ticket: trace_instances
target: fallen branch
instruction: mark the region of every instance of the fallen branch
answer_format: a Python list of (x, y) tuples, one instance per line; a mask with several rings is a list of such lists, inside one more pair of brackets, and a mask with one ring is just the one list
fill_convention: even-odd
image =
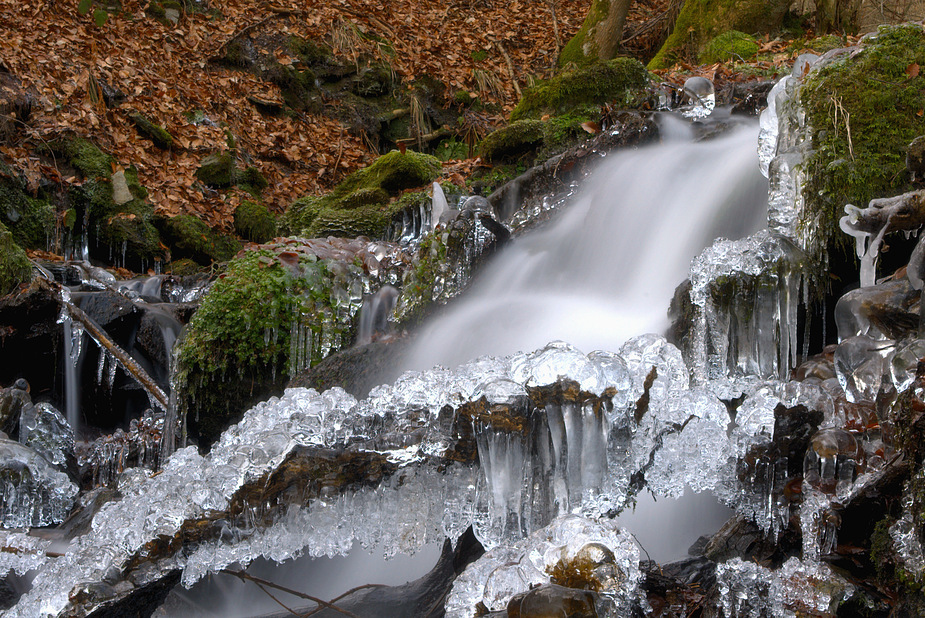
[(356, 615), (333, 604), (318, 598), (274, 583), (254, 576), (242, 571), (236, 571), (228, 569), (224, 569), (220, 572), (237, 577), (242, 580), (248, 580), (260, 586), (266, 586), (316, 603), (319, 605), (331, 610), (353, 618), (358, 618)]
[(423, 143), (429, 142), (452, 134), (453, 132), (446, 128), (445, 126), (430, 133), (419, 136), (420, 137), (406, 138), (396, 140), (396, 144), (401, 145), (408, 145), (420, 142)]
[(168, 405), (168, 399), (165, 393), (140, 365), (119, 346), (109, 338), (107, 334), (81, 309), (59, 295), (59, 301), (67, 311), (71, 318), (81, 323), (89, 334), (100, 346), (104, 348), (117, 360), (124, 370), (132, 376), (146, 391), (160, 408), (166, 412)]

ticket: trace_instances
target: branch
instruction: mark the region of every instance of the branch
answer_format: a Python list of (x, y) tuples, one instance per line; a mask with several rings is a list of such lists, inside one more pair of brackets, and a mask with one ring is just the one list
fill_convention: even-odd
[(331, 603), (295, 590), (290, 589), (254, 576), (242, 571), (235, 571), (227, 569), (222, 569), (221, 573), (229, 574), (243, 580), (248, 580), (253, 582), (259, 586), (264, 586), (276, 589), (300, 598), (312, 601), (331, 610), (352, 618), (358, 618), (356, 615)]
[(522, 97), (522, 92), (516, 79), (513, 63), (503, 44), (500, 40), (493, 41), (498, 47), (502, 54), (506, 62), (508, 70), (513, 86), (518, 97), (518, 99)]

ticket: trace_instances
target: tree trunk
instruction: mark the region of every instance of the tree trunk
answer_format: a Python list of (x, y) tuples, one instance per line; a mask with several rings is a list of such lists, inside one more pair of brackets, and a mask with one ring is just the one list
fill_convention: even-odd
[(619, 48), (625, 22), (632, 0), (593, 0), (587, 16), (581, 28), (563, 49), (559, 59), (559, 64), (564, 65), (568, 63), (586, 64), (595, 60), (608, 60), (614, 57)]

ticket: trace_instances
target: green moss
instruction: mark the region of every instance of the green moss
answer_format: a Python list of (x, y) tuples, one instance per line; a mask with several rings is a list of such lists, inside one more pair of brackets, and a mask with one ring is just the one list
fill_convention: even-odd
[(241, 188), (254, 196), (258, 196), (269, 184), (267, 180), (257, 167), (248, 167), (242, 172), (236, 174), (234, 179), (236, 184)]
[(736, 30), (730, 30), (710, 40), (706, 45), (698, 60), (702, 64), (709, 64), (733, 60), (746, 61), (757, 55), (759, 48), (757, 40), (752, 36)]
[(671, 33), (659, 51), (649, 63), (648, 68), (653, 70), (667, 68), (680, 61), (691, 61), (698, 57), (710, 40), (726, 31), (735, 30), (751, 34), (770, 33), (779, 28), (790, 4), (789, 0), (687, 0), (682, 7)]
[(387, 233), (395, 207), (388, 206), (389, 197), (409, 188), (425, 185), (438, 177), (441, 169), (440, 161), (432, 156), (410, 151), (403, 153), (394, 151), (378, 158), (373, 164), (350, 175), (328, 194), (322, 197), (306, 196), (294, 202), (280, 220), (280, 231), (284, 234), (321, 237), (332, 236), (353, 237), (362, 235), (374, 238), (382, 237)]
[(545, 113), (559, 115), (583, 107), (615, 101), (621, 106), (630, 107), (638, 103), (648, 82), (648, 74), (644, 66), (636, 60), (627, 58), (618, 58), (612, 60), (569, 69), (549, 80), (541, 81), (525, 91), (523, 97), (511, 114), (511, 120), (538, 118)]
[(331, 192), (332, 197), (339, 198), (362, 188), (372, 189), (380, 188), (393, 195), (405, 189), (418, 187), (430, 183), (439, 176), (441, 169), (440, 161), (432, 156), (408, 150), (404, 153), (393, 151), (379, 157), (370, 165), (351, 174)]
[(282, 235), (298, 235), (303, 236), (307, 234), (307, 230), (323, 208), (320, 197), (315, 196), (304, 196), (294, 202), (281, 217), (279, 221), (279, 230)]
[(925, 76), (910, 77), (906, 70), (912, 64), (925, 65), (925, 34), (920, 26), (909, 25), (881, 29), (875, 39), (867, 41), (859, 54), (841, 59), (810, 74), (803, 86), (800, 95), (812, 133), (813, 153), (805, 163), (806, 180), (803, 191), (805, 206), (801, 225), (815, 240), (814, 254), (819, 255), (831, 248), (847, 249), (850, 237), (838, 231), (838, 221), (849, 203), (864, 208), (872, 198), (896, 195), (912, 188), (905, 167), (906, 150), (911, 140), (925, 132), (925, 117), (920, 115), (924, 106)]
[(52, 153), (64, 156), (69, 164), (79, 172), (85, 179), (104, 178), (108, 179), (111, 175), (114, 159), (88, 140), (80, 137), (72, 137), (51, 142), (48, 146)]
[[(191, 435), (205, 445), (217, 438), (221, 430), (253, 404), (282, 389), (290, 376), (291, 333), (295, 324), (301, 325), (312, 340), (321, 340), (321, 332), (330, 341), (350, 341), (352, 336), (352, 311), (334, 291), (338, 281), (362, 271), (352, 264), (338, 263), (335, 269), (306, 252), (293, 250), (293, 245), (282, 245), (274, 250), (266, 249), (245, 252), (230, 262), (224, 274), (215, 282), (192, 319), (177, 350), (180, 409), (186, 415)], [(311, 349), (311, 362), (318, 362), (329, 349), (321, 345)]]
[(391, 222), (391, 210), (376, 205), (358, 207), (347, 210), (326, 209), (319, 212), (307, 230), (308, 237), (324, 238), (330, 236), (351, 238), (361, 236), (372, 238), (381, 238), (385, 236)]
[(165, 150), (173, 148), (174, 143), (172, 135), (165, 129), (159, 125), (155, 124), (142, 114), (138, 113), (132, 113), (129, 117), (139, 132), (150, 140), (158, 147)]
[(526, 119), (516, 121), (491, 133), (484, 138), (480, 145), (481, 156), (488, 161), (499, 161), (513, 157), (535, 149), (543, 143), (546, 134), (545, 123), (539, 120)]
[(0, 295), (6, 295), (14, 289), (21, 283), (31, 280), (31, 265), (24, 251), (14, 242), (12, 233), (0, 222)]
[(248, 240), (259, 243), (263, 243), (273, 238), (276, 234), (277, 226), (276, 219), (263, 204), (250, 201), (243, 201), (234, 211), (234, 227), (237, 234)]
[(54, 235), (56, 218), (54, 207), (47, 201), (35, 198), (29, 195), (23, 182), (12, 169), (0, 163), (0, 223), (5, 224), (17, 244), (28, 249), (47, 249)]
[(170, 245), (172, 256), (176, 258), (189, 258), (201, 264), (207, 265), (213, 262), (228, 261), (240, 248), (240, 244), (236, 240), (209, 228), (203, 221), (192, 215), (181, 215), (166, 219), (160, 220), (160, 227), (165, 241)]
[(213, 188), (226, 188), (232, 186), (235, 182), (236, 172), (234, 156), (229, 152), (218, 152), (210, 155), (204, 159), (194, 175), (204, 184)]
[(176, 276), (187, 276), (195, 274), (202, 271), (202, 267), (194, 261), (189, 259), (183, 259), (175, 260), (169, 263), (166, 268), (165, 271)]
[(599, 51), (593, 43), (593, 31), (596, 26), (607, 17), (610, 7), (608, 0), (594, 0), (582, 25), (576, 34), (569, 41), (562, 50), (558, 60), (559, 66), (565, 66), (569, 64), (584, 65), (599, 59)]

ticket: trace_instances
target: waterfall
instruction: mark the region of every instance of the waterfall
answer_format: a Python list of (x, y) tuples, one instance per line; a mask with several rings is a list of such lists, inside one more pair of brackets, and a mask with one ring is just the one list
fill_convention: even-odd
[(566, 340), (582, 350), (616, 349), (631, 336), (647, 332), (663, 332), (667, 326), (667, 309), (675, 287), (687, 276), (692, 258), (719, 236), (739, 238), (766, 225), (767, 182), (759, 172), (756, 148), (758, 129), (756, 122), (742, 122), (717, 139), (695, 142), (681, 137), (675, 126), (663, 131), (674, 139), (634, 151), (611, 153), (585, 183), (575, 203), (549, 226), (521, 238), (499, 255), (464, 298), (423, 329), (406, 363), (416, 370), (439, 364), (454, 366), (483, 354), (503, 354), (535, 349), (554, 339)]

